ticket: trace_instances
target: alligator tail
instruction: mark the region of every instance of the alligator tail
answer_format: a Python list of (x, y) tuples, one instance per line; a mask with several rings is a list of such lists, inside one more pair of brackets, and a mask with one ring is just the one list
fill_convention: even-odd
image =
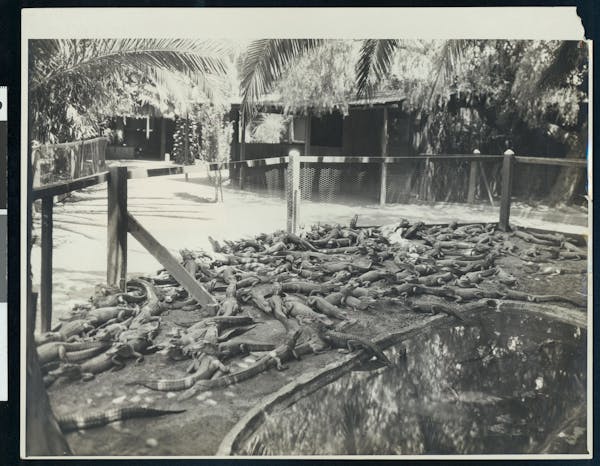
[(60, 428), (64, 433), (81, 429), (85, 429), (107, 425), (112, 422), (120, 421), (134, 418), (149, 417), (153, 417), (184, 412), (184, 409), (174, 410), (163, 410), (139, 406), (132, 406), (128, 407), (111, 409), (104, 412), (89, 414), (77, 414), (59, 417), (57, 420)]

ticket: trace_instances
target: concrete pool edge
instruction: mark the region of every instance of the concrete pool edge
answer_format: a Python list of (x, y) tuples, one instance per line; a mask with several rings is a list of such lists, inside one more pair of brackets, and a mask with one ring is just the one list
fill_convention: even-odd
[[(219, 445), (216, 456), (234, 456), (239, 449), (251, 436), (268, 415), (278, 410), (284, 409), (299, 400), (339, 378), (353, 368), (367, 360), (367, 355), (363, 350), (348, 355), (321, 368), (308, 372), (297, 379), (262, 399), (243, 416), (225, 436)], [(469, 303), (463, 314), (495, 309), (489, 305), (494, 303), (496, 312), (520, 312), (524, 311), (539, 315), (571, 325), (587, 328), (587, 316), (586, 312), (572, 310), (565, 307), (517, 301), (484, 299), (473, 303)], [(395, 332), (381, 335), (373, 340), (381, 349), (385, 349), (397, 343), (424, 330), (432, 328), (449, 320), (449, 316), (437, 314)]]

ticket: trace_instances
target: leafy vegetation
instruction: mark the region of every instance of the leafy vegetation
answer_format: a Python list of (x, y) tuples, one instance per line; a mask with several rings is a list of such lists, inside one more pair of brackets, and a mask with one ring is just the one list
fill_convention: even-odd
[(172, 39), (102, 39), (98, 40), (32, 40), (29, 44), (29, 96), (31, 139), (41, 142), (64, 142), (98, 135), (102, 133), (108, 116), (135, 114), (148, 102), (170, 103), (171, 109), (177, 109), (187, 96), (186, 88), (195, 85), (206, 93), (211, 92), (217, 80), (227, 74), (232, 56), (228, 44), (223, 41), (207, 41)]

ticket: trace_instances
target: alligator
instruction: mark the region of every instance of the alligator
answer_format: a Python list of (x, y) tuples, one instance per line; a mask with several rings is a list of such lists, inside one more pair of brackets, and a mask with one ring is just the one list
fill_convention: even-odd
[(442, 304), (436, 303), (420, 303), (408, 302), (407, 304), (410, 310), (414, 312), (425, 313), (434, 315), (439, 313), (443, 313), (447, 315), (452, 316), (456, 318), (464, 324), (469, 326), (473, 324), (464, 317), (457, 311), (448, 306)]
[(112, 369), (122, 369), (125, 365), (122, 359), (137, 358), (141, 357), (142, 355), (134, 351), (131, 346), (119, 343), (117, 343), (107, 351), (86, 361), (80, 365), (81, 374), (84, 381), (91, 380), (97, 374)]
[(120, 306), (114, 306), (110, 307), (101, 307), (91, 310), (86, 314), (85, 319), (91, 324), (96, 327), (103, 324), (116, 322), (125, 320), (134, 314), (134, 310), (132, 308)]
[(255, 322), (253, 318), (248, 316), (218, 316), (210, 317), (195, 321), (187, 322), (175, 322), (175, 324), (181, 327), (188, 327), (188, 332), (204, 328), (214, 324), (218, 325), (219, 330), (229, 327), (248, 325), (254, 324)]
[(69, 351), (77, 351), (101, 348), (101, 347), (106, 348), (105, 342), (90, 341), (76, 342), (68, 343), (60, 341), (54, 342), (46, 343), (37, 347), (38, 356), (40, 365), (44, 365), (52, 361), (60, 359), (62, 355)]
[(336, 306), (325, 299), (325, 298), (317, 296), (310, 296), (307, 301), (308, 305), (316, 309), (323, 314), (337, 319), (344, 320), (348, 319), (347, 313), (343, 311)]
[(125, 384), (128, 385), (141, 385), (153, 390), (160, 391), (180, 391), (192, 387), (198, 380), (209, 379), (218, 369), (226, 373), (229, 369), (221, 363), (217, 358), (206, 355), (200, 362), (197, 372), (194, 374), (183, 378), (175, 379), (163, 379), (149, 380), (140, 379)]
[(61, 336), (63, 340), (68, 341), (78, 338), (82, 334), (86, 333), (94, 328), (87, 320), (83, 319), (78, 319), (70, 321), (61, 323), (58, 332)]
[(359, 347), (385, 364), (391, 364), (391, 362), (379, 348), (374, 344), (365, 339), (358, 336), (328, 329), (316, 321), (316, 328), (319, 338), (325, 343), (332, 347), (339, 348), (350, 352)]
[(241, 355), (249, 354), (250, 352), (259, 351), (271, 351), (275, 349), (275, 344), (249, 341), (230, 341), (228, 342), (220, 343), (218, 346), (218, 354), (221, 359), (226, 359)]
[(221, 388), (238, 383), (251, 378), (274, 367), (281, 371), (287, 368), (283, 363), (294, 357), (298, 357), (294, 350), (298, 339), (301, 333), (300, 328), (294, 332), (287, 335), (285, 342), (258, 361), (246, 369), (214, 379), (197, 381), (195, 385), (180, 395), (178, 399), (183, 400), (188, 399), (195, 395), (197, 392), (217, 388)]
[(49, 387), (60, 378), (63, 377), (70, 381), (80, 380), (82, 376), (81, 371), (81, 366), (77, 364), (67, 363), (66, 364), (62, 364), (55, 369), (49, 371), (43, 378), (44, 386)]
[(143, 325), (142, 326), (132, 330), (127, 330), (120, 332), (118, 339), (121, 344), (129, 346), (133, 355), (139, 355), (137, 358), (137, 362), (141, 362), (143, 359), (143, 353), (148, 353), (153, 350), (157, 350), (158, 348), (154, 346), (154, 340), (158, 334), (159, 330), (159, 325), (152, 325), (151, 322)]
[(142, 279), (135, 279), (130, 281), (143, 287), (146, 293), (147, 299), (146, 303), (144, 305), (135, 316), (130, 325), (131, 329), (137, 328), (145, 323), (158, 320), (160, 315), (164, 309), (160, 304), (160, 302), (153, 286), (150, 282)]
[[(111, 344), (108, 342), (99, 342), (99, 344), (92, 346), (88, 348), (69, 352), (64, 345), (58, 347), (58, 351), (60, 359), (65, 362), (72, 363), (89, 359), (108, 349)], [(97, 343), (95, 342), (89, 342), (92, 343)]]
[(288, 316), (296, 317), (300, 316), (317, 320), (328, 326), (333, 326), (333, 321), (321, 314), (317, 313), (307, 306), (301, 302), (294, 300), (289, 299), (291, 298), (286, 298), (284, 302), (284, 307), (285, 311)]
[(102, 412), (82, 414), (74, 414), (57, 417), (57, 421), (60, 428), (63, 433), (103, 426), (113, 422), (136, 418), (160, 416), (170, 414), (175, 414), (185, 412), (185, 409), (171, 410), (163, 410), (141, 406), (133, 406), (109, 409)]

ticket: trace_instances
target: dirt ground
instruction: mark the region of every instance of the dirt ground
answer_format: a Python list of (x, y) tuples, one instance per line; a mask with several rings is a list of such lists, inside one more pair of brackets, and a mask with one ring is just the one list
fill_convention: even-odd
[[(154, 407), (186, 409), (185, 413), (150, 419), (138, 419), (68, 434), (67, 439), (76, 455), (110, 455), (193, 456), (214, 455), (223, 437), (243, 415), (263, 397), (275, 391), (306, 371), (323, 367), (340, 357), (336, 350), (307, 357), (291, 363), (286, 371), (271, 370), (261, 376), (227, 388), (203, 393), (187, 401), (176, 401), (176, 393), (153, 391), (143, 387), (124, 385), (128, 381), (139, 378), (175, 378), (184, 376), (188, 361), (172, 362), (163, 354), (148, 355), (139, 365), (132, 361), (121, 371), (101, 373), (89, 382), (67, 382), (60, 380), (49, 388), (50, 400), (57, 415), (122, 406), (128, 403), (146, 403)], [(165, 246), (175, 253), (181, 248), (210, 249), (207, 237), (235, 239), (248, 235), (273, 231), (284, 227), (285, 207), (283, 200), (262, 197), (226, 189), (224, 204), (209, 202), (215, 190), (201, 179), (186, 182), (180, 177), (134, 180), (129, 182), (129, 209)], [(95, 284), (104, 282), (106, 241), (106, 187), (96, 187), (77, 194), (70, 200), (55, 208), (54, 291), (55, 321), (75, 304), (85, 302), (93, 293)], [(316, 220), (347, 223), (354, 213), (359, 215), (359, 224), (384, 224), (404, 218), (432, 223), (482, 221), (495, 221), (496, 209), (480, 207), (409, 209), (405, 206), (334, 206), (320, 205), (318, 211), (306, 208), (304, 220), (308, 225)], [(584, 300), (587, 292), (586, 261), (562, 261), (556, 266), (582, 272), (557, 275), (535, 275), (518, 259), (509, 256), (498, 259), (496, 263), (518, 278), (518, 289), (539, 294), (560, 294), (578, 300)], [(350, 328), (353, 333), (369, 337), (399, 329), (424, 317), (420, 315), (389, 307), (364, 311), (347, 311), (358, 322)], [(285, 333), (282, 325), (251, 307), (243, 307), (245, 312), (262, 323), (246, 334), (250, 340), (280, 343)], [(161, 266), (131, 238), (129, 248), (129, 269), (132, 275), (155, 273)], [(161, 338), (165, 338), (174, 321), (194, 320), (196, 313), (173, 310), (163, 316)], [(232, 369), (242, 368), (256, 360), (259, 354), (232, 361)], [(38, 269), (39, 250), (36, 246), (33, 253), (34, 274)], [(544, 227), (546, 222), (529, 218), (530, 226)], [(580, 232), (581, 228), (563, 225), (566, 232)], [(515, 223), (527, 222), (515, 217)]]

